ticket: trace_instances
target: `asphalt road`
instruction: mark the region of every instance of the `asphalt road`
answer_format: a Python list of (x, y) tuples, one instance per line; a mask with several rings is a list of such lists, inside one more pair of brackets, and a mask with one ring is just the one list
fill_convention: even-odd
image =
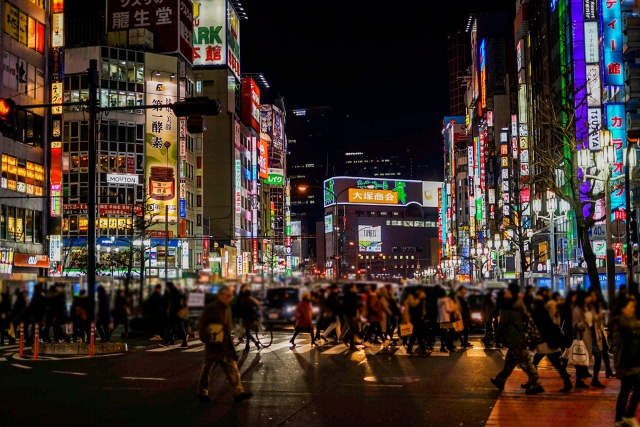
[(243, 426), (476, 426), (486, 424), (500, 393), (487, 380), (502, 368), (503, 359), (501, 351), (476, 349), (456, 352), (446, 356), (435, 353), (426, 358), (406, 356), (402, 348), (381, 349), (377, 346), (350, 353), (344, 345), (325, 345), (313, 350), (305, 339), (298, 339), (296, 349), (289, 348), (290, 331), (274, 333), (274, 342), (271, 348), (242, 355), (239, 364), (245, 388), (255, 394), (251, 400), (238, 404), (232, 403), (232, 393), (219, 367), (214, 371), (210, 388), (211, 403), (201, 403), (196, 398), (196, 383), (202, 361), (202, 344), (195, 340), (188, 349), (160, 348), (147, 341), (132, 342), (128, 354), (104, 357), (75, 359), (49, 359), (37, 362), (16, 359), (15, 348), (0, 348), (0, 416), (3, 426), (45, 425), (50, 426), (198, 426), (202, 425)]

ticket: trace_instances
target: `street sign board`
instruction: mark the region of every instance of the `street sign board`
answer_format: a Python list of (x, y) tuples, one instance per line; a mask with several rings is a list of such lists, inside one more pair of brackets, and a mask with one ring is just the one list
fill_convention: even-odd
[(588, 232), (590, 241), (591, 240), (606, 240), (606, 226), (604, 225), (596, 225), (592, 227), (591, 227)]

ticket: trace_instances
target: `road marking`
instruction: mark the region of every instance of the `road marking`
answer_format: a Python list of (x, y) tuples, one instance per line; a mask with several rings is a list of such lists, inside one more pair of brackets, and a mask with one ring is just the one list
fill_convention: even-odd
[(365, 355), (375, 355), (383, 349), (383, 347), (365, 347), (364, 351)]
[(148, 350), (146, 351), (149, 352), (164, 352), (174, 350), (180, 347), (177, 344), (175, 345), (169, 346), (156, 348)]
[(487, 357), (487, 356), (483, 348), (473, 348), (466, 351), (467, 358), (468, 357)]
[(451, 354), (448, 352), (432, 351), (430, 354), (431, 357), (447, 357)]
[(122, 377), (122, 379), (135, 380), (141, 380), (160, 381), (165, 381), (168, 379), (163, 378), (159, 378), (141, 377)]
[(366, 384), (363, 386), (368, 387), (384, 387), (399, 388), (403, 388), (403, 385), (395, 385), (377, 384)]
[(3, 346), (4, 351), (5, 350), (8, 350), (13, 348), (17, 348), (20, 346), (17, 344), (13, 344), (15, 345), (7, 345)]
[(88, 374), (86, 373), (73, 372), (63, 371), (51, 371), (54, 373), (66, 374), (70, 375), (85, 376)]
[(182, 351), (185, 353), (193, 353), (200, 352), (205, 350), (205, 345), (201, 345), (203, 346), (195, 346), (186, 350)]
[(32, 369), (32, 367), (18, 364), (11, 364), (11, 366), (12, 366), (24, 369)]
[(290, 342), (286, 339), (285, 341), (274, 344), (272, 343), (269, 347), (263, 348), (259, 350), (255, 349), (250, 352), (252, 353), (257, 353), (258, 351), (262, 353), (269, 353), (279, 349), (291, 346)]
[(405, 347), (403, 346), (401, 347), (399, 347), (393, 355), (394, 356), (410, 356), (410, 354), (408, 354)]
[(324, 355), (330, 355), (341, 354), (345, 353), (349, 351), (349, 348), (341, 344), (337, 345), (336, 345), (329, 349), (322, 352), (321, 354)]
[(317, 347), (314, 347), (310, 344), (306, 344), (304, 345), (298, 346), (291, 348), (291, 352), (300, 354), (309, 352), (313, 349), (316, 348), (317, 350)]
[(6, 358), (2, 357), (0, 357), (0, 362), (5, 362), (8, 360)]

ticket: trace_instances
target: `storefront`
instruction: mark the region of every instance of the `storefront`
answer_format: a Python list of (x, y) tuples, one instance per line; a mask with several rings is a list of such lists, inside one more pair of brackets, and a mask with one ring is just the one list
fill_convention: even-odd
[(45, 271), (49, 271), (49, 256), (42, 254), (25, 254), (13, 253), (13, 266), (12, 273), (20, 273), (35, 274), (38, 276), (45, 276)]

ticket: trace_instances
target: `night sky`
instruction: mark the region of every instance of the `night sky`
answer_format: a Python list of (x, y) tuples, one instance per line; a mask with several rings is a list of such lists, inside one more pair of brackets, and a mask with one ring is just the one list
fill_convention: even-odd
[(439, 2), (435, 0), (424, 2), (377, 2), (354, 0), (340, 1), (246, 0), (241, 3), (250, 19), (242, 21), (241, 34), (242, 73), (262, 72), (271, 87), (262, 97), (264, 102), (271, 102), (279, 91), (284, 98), (287, 109), (323, 106), (330, 106), (342, 117), (350, 117), (343, 124), (336, 144), (347, 149), (392, 149), (408, 148), (436, 167), (441, 167), (441, 127), (443, 116), (448, 115), (448, 77), (446, 57), (447, 36), (465, 30), (469, 13), (504, 11), (514, 15), (516, 0), (464, 0)]

